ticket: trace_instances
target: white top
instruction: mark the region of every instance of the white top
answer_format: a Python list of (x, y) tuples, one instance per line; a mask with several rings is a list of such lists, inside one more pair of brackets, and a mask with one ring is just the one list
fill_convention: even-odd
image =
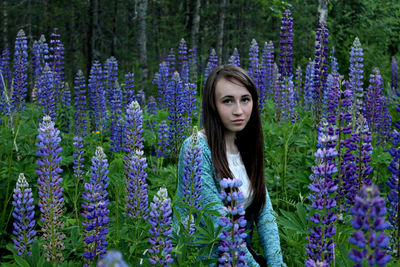
[[(243, 184), (239, 187), (239, 191), (243, 194), (245, 200), (244, 201), (243, 206), (245, 210), (251, 204), (253, 199), (250, 195), (251, 184), (241, 157), (240, 153), (235, 154), (231, 154), (227, 152), (226, 154), (228, 163), (229, 164), (229, 168), (234, 177), (233, 178), (239, 179), (241, 180)], [(206, 135), (199, 131), (199, 135), (206, 140), (207, 140)]]

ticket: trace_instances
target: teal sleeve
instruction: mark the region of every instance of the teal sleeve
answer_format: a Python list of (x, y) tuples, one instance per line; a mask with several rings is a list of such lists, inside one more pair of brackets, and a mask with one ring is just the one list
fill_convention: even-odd
[(286, 266), (282, 259), (282, 255), (280, 246), (280, 242), (278, 229), (275, 217), (272, 214), (273, 209), (267, 189), (266, 190), (266, 202), (258, 217), (256, 221), (257, 229), (267, 262), (268, 266), (277, 267)]
[[(215, 178), (216, 174), (215, 168), (213, 166), (211, 158), (211, 152), (206, 141), (200, 137), (200, 142), (202, 150), (202, 165), (201, 186), (202, 184), (200, 205), (203, 207), (210, 203), (217, 203), (210, 208), (211, 209), (216, 211), (220, 211), (224, 205), (222, 201), (219, 197), (219, 187), (217, 182)], [(179, 198), (183, 197), (181, 192), (182, 182), (182, 171), (184, 162), (183, 161), (184, 152), (189, 142), (190, 137), (185, 140), (182, 146), (179, 159), (178, 176), (178, 183), (177, 194)], [(248, 259), (247, 265), (257, 267), (259, 266), (255, 261), (253, 257), (246, 247), (246, 255)], [(218, 216), (211, 216), (214, 224), (214, 229), (218, 228)], [(213, 258), (218, 258), (218, 251), (216, 248), (212, 253)], [(178, 212), (182, 212), (182, 209), (177, 209)]]

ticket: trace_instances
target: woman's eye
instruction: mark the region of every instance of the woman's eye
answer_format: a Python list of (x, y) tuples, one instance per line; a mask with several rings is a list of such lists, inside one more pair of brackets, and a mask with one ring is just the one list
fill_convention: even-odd
[(228, 104), (232, 103), (232, 100), (228, 99), (225, 99), (223, 102), (224, 104)]
[(245, 98), (241, 100), (245, 103), (247, 103), (251, 100), (249, 98)]

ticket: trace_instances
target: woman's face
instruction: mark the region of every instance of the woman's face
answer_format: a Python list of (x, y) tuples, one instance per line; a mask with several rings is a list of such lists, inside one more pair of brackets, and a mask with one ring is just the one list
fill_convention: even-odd
[(244, 129), (248, 122), (251, 116), (253, 104), (252, 96), (248, 90), (243, 84), (233, 78), (231, 81), (224, 78), (222, 78), (217, 81), (215, 89), (215, 101), (217, 110), (226, 131), (234, 133), (238, 132)]

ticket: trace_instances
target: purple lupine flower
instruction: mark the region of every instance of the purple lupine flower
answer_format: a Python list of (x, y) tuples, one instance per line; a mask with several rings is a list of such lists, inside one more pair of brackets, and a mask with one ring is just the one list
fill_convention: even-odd
[(364, 110), (364, 115), (368, 123), (370, 130), (378, 135), (378, 143), (385, 142), (389, 137), (389, 133), (391, 129), (391, 118), (390, 114), (388, 110), (388, 104), (384, 95), (383, 94), (383, 80), (380, 74), (379, 68), (373, 68), (373, 72), (370, 76), (370, 84), (367, 90), (365, 99), (365, 103), (366, 107)]
[(147, 173), (145, 169), (147, 166), (146, 159), (143, 155), (143, 151), (136, 149), (126, 156), (124, 157), (125, 161), (125, 165), (124, 165), (126, 176), (126, 182), (127, 197), (126, 210), (128, 215), (132, 217), (140, 217), (147, 218), (148, 210), (148, 206), (147, 183), (146, 181)]
[(108, 184), (108, 163), (102, 147), (97, 147), (95, 154), (92, 159), (90, 182), (84, 184), (85, 191), (82, 195), (84, 201), (82, 205), (84, 211), (82, 215), (85, 219), (83, 222), (86, 247), (85, 251), (83, 255), (87, 263), (89, 264), (97, 257), (103, 258), (106, 251), (106, 244), (107, 246), (106, 236), (108, 232), (107, 226), (109, 221), (108, 215), (109, 211), (107, 207), (109, 203), (107, 190)]
[(220, 211), (221, 216), (218, 221), (218, 224), (223, 228), (220, 234), (221, 243), (218, 249), (221, 253), (220, 257), (218, 260), (219, 266), (247, 266), (247, 258), (245, 255), (246, 241), (247, 234), (245, 233), (247, 221), (245, 219), (245, 210), (242, 203), (244, 202), (244, 197), (241, 191), (237, 190), (242, 184), (242, 180), (238, 179), (223, 178), (220, 182), (221, 191), (219, 196), (221, 200), (227, 203)]
[(257, 41), (254, 39), (252, 39), (251, 44), (249, 51), (249, 66), (248, 73), (251, 78), (255, 81), (257, 80), (259, 69), (259, 59), (258, 61), (259, 53), (259, 47)]
[(205, 83), (207, 79), (209, 74), (211, 73), (212, 69), (218, 66), (218, 57), (214, 48), (212, 49), (211, 49), (210, 53), (206, 67), (204, 75), (204, 83)]
[(280, 75), (281, 73), (281, 78), (293, 76), (292, 63), (292, 58), (293, 54), (292, 50), (293, 36), (293, 19), (290, 10), (286, 9), (283, 14), (281, 21), (280, 36), (281, 37), (280, 42), (280, 47), (279, 70)]
[(62, 92), (61, 90), (64, 82), (64, 47), (60, 39), (60, 34), (57, 33), (58, 29), (54, 27), (53, 32), (50, 36), (49, 47), (49, 52), (48, 63), (50, 68), (53, 73), (54, 77), (54, 88), (56, 95), (56, 104), (59, 100), (62, 96)]
[(326, 85), (328, 74), (328, 51), (329, 53), (328, 41), (329, 33), (327, 25), (324, 21), (322, 24), (321, 22), (317, 30), (316, 35), (315, 56), (313, 70), (314, 68), (313, 79), (313, 95), (314, 101), (313, 106), (315, 115), (317, 121), (319, 121), (323, 112), (324, 104), (326, 107), (326, 102), (324, 102), (326, 94)]
[(53, 73), (47, 63), (42, 72), (39, 84), (39, 88), (37, 94), (37, 101), (41, 111), (43, 115), (49, 115), (54, 121), (56, 117), (56, 92), (54, 86), (55, 82), (54, 81), (54, 77)]
[(125, 128), (126, 130), (124, 144), (125, 142), (125, 151), (129, 154), (133, 154), (136, 149), (140, 150), (144, 149), (142, 133), (143, 133), (143, 118), (142, 111), (138, 102), (136, 101), (132, 101), (126, 110), (126, 123)]
[(189, 144), (184, 152), (184, 161), (183, 176), (182, 193), (184, 197), (183, 202), (189, 206), (189, 216), (192, 216), (193, 209), (200, 211), (201, 207), (199, 202), (201, 198), (200, 194), (202, 189), (201, 182), (201, 178), (202, 172), (201, 168), (202, 162), (202, 156), (200, 143), (198, 133), (197, 127), (194, 127), (192, 136)]
[(177, 71), (178, 71), (183, 82), (184, 83), (188, 83), (189, 81), (189, 72), (188, 53), (187, 48), (186, 41), (182, 38), (179, 44), (178, 53)]
[(284, 100), (283, 98), (284, 94), (284, 87), (282, 79), (280, 79), (280, 74), (276, 70), (275, 75), (275, 81), (273, 89), (273, 94), (274, 104), (276, 116), (276, 120), (279, 121), (280, 121), (282, 116), (283, 110), (283, 106), (282, 104)]
[(156, 114), (157, 110), (157, 104), (153, 96), (150, 96), (148, 100), (147, 107), (147, 112), (151, 115)]
[(266, 79), (265, 85), (266, 95), (270, 95), (272, 94), (275, 82), (275, 78), (274, 55), (274, 46), (272, 42), (273, 41), (269, 41), (267, 45), (264, 50), (265, 50), (265, 53), (263, 53), (263, 61), (265, 62), (266, 66), (266, 75), (265, 79)]
[(83, 153), (84, 153), (83, 146), (83, 141), (82, 137), (78, 136), (74, 136), (73, 141), (74, 150), (73, 155), (73, 166), (74, 176), (79, 180), (83, 180), (84, 173), (84, 169), (83, 160), (84, 162)]
[(115, 57), (111, 56), (113, 57), (108, 58), (105, 63), (103, 68), (106, 76), (106, 94), (107, 102), (110, 103), (110, 108), (111, 107), (111, 103), (114, 99), (115, 87), (117, 81), (118, 83), (118, 63)]
[(297, 103), (301, 100), (299, 99), (303, 99), (303, 89), (302, 70), (301, 66), (296, 67), (296, 71), (294, 83), (294, 92), (295, 100)]
[(145, 95), (144, 90), (139, 90), (136, 95), (136, 100), (139, 104), (141, 106), (145, 106), (146, 99)]
[(183, 92), (185, 100), (184, 99), (185, 105), (185, 110), (187, 117), (187, 125), (190, 125), (192, 121), (192, 117), (197, 115), (196, 96), (197, 95), (196, 84), (194, 83), (188, 83), (184, 84), (184, 90)]
[(11, 99), (12, 105), (12, 110), (23, 110), (25, 106), (25, 99), (27, 95), (27, 73), (28, 67), (27, 69), (28, 64), (27, 39), (23, 30), (21, 29), (18, 33), (15, 43), (14, 62), (13, 83)]
[(391, 86), (392, 90), (397, 91), (398, 87), (398, 67), (397, 62), (395, 56), (392, 57), (391, 68)]
[(237, 48), (234, 48), (233, 54), (231, 56), (228, 61), (228, 64), (233, 65), (240, 67), (240, 56), (238, 51)]
[(61, 108), (57, 115), (58, 115), (58, 120), (61, 121), (60, 126), (59, 126), (61, 131), (65, 133), (69, 133), (70, 127), (70, 116), (69, 112), (71, 109), (71, 94), (70, 89), (68, 83), (64, 82), (59, 82), (59, 84), (61, 95)]
[(34, 83), (37, 84), (40, 82), (40, 78), (42, 70), (44, 69), (45, 65), (48, 60), (49, 49), (45, 39), (44, 35), (41, 35), (40, 39), (34, 43), (32, 51), (33, 55), (32, 64), (32, 70), (34, 78)]
[(388, 238), (383, 231), (389, 227), (389, 223), (385, 221), (386, 209), (385, 204), (385, 200), (379, 196), (379, 189), (374, 185), (370, 186), (363, 186), (355, 199), (355, 205), (349, 210), (352, 216), (351, 223), (356, 231), (349, 239), (349, 242), (357, 247), (349, 253), (349, 258), (356, 263), (354, 266), (364, 266), (364, 264), (368, 264), (370, 266), (385, 266), (390, 261), (391, 257), (388, 253)]
[(164, 120), (159, 123), (158, 133), (158, 137), (156, 153), (157, 158), (164, 157), (166, 157), (168, 154), (168, 145), (169, 147), (168, 139), (169, 135), (168, 134), (168, 126), (165, 120)]
[(171, 48), (167, 58), (167, 62), (168, 72), (168, 77), (171, 78), (173, 77), (174, 73), (176, 70), (175, 66), (176, 62), (176, 58), (174, 49), (172, 48)]
[(329, 57), (331, 64), (330, 69), (330, 73), (332, 73), (339, 72), (338, 63), (336, 58), (333, 53), (335, 52), (333, 50), (332, 53)]
[(13, 233), (15, 235), (14, 244), (14, 248), (16, 249), (19, 256), (27, 255), (31, 255), (30, 246), (34, 240), (36, 233), (34, 229), (35, 224), (34, 215), (35, 213), (34, 208), (32, 190), (29, 186), (23, 173), (21, 173), (18, 178), (14, 191), (13, 196), (13, 203), (14, 209), (12, 214), (15, 220), (13, 224), (14, 228)]
[(186, 100), (182, 83), (178, 72), (175, 72), (173, 79), (169, 83), (167, 89), (167, 93), (171, 99), (167, 104), (167, 108), (169, 112), (168, 118), (169, 124), (169, 138), (168, 142), (171, 147), (171, 154), (174, 155), (177, 153), (181, 143), (185, 137), (185, 129), (187, 129), (188, 125), (187, 123), (188, 121), (185, 115), (186, 112), (185, 101)]
[(154, 196), (153, 201), (150, 205), (151, 209), (149, 214), (149, 218), (148, 220), (151, 226), (149, 233), (152, 236), (148, 239), (151, 246), (148, 250), (148, 253), (151, 255), (149, 259), (150, 263), (154, 265), (158, 263), (163, 266), (170, 266), (171, 263), (173, 263), (173, 259), (171, 255), (172, 250), (172, 246), (170, 236), (172, 232), (171, 223), (171, 217), (172, 213), (171, 204), (171, 200), (168, 196), (168, 192), (166, 188), (160, 188), (156, 195)]
[(169, 83), (168, 69), (168, 66), (166, 62), (163, 62), (159, 64), (159, 69), (157, 78), (155, 82), (158, 86), (157, 98), (158, 104), (158, 108), (163, 110), (166, 106), (167, 100), (166, 101), (167, 96), (166, 92), (167, 88), (167, 84)]
[(261, 114), (264, 110), (263, 108), (271, 88), (271, 80), (270, 74), (271, 76), (270, 54), (270, 50), (269, 43), (265, 42), (262, 56), (262, 60), (260, 66), (257, 84), (257, 86), (259, 97), (259, 107)]
[(128, 267), (128, 265), (123, 260), (121, 252), (117, 251), (109, 251), (105, 254), (104, 258), (97, 262), (97, 263), (96, 267)]
[[(392, 174), (386, 183), (390, 187), (390, 191), (388, 195), (389, 206), (388, 211), (388, 218), (391, 225), (391, 231), (390, 243), (392, 254), (397, 258), (400, 254), (400, 240), (399, 236), (400, 226), (400, 210), (399, 206), (400, 192), (400, 181), (399, 177), (400, 173), (399, 171), (400, 163), (400, 135), (396, 129), (392, 133), (392, 146), (389, 150), (390, 155), (392, 156), (392, 160), (388, 168)], [(400, 111), (400, 107), (398, 106), (396, 111)], [(398, 128), (400, 124), (396, 123), (396, 127)]]
[(361, 48), (361, 44), (357, 36), (356, 37), (351, 48), (350, 57), (349, 77), (349, 81), (347, 84), (347, 88), (352, 91), (354, 99), (353, 100), (353, 118), (356, 114), (360, 114), (364, 113), (363, 111), (363, 100), (364, 96), (363, 87), (363, 49)]
[(135, 96), (134, 85), (134, 73), (128, 72), (130, 73), (125, 74), (125, 79), (123, 95), (123, 109), (126, 109), (129, 105), (131, 102), (136, 100)]
[(282, 105), (281, 103), (282, 109), (282, 119), (285, 120), (289, 120), (289, 119), (293, 122), (294, 122), (297, 116), (294, 111), (295, 101), (294, 87), (292, 79), (292, 76), (288, 76), (290, 77), (285, 77), (282, 84), (281, 83), (282, 88), (281, 91), (282, 95), (281, 97)]
[(333, 260), (335, 244), (332, 237), (336, 234), (336, 229), (334, 223), (338, 216), (334, 212), (336, 205), (336, 201), (333, 195), (338, 188), (333, 177), (337, 171), (334, 159), (338, 153), (334, 147), (329, 147), (328, 143), (336, 141), (337, 136), (329, 133), (328, 123), (323, 118), (319, 131), (318, 142), (320, 146), (315, 154), (316, 160), (316, 165), (313, 169), (313, 174), (309, 175), (312, 182), (309, 186), (311, 193), (308, 198), (312, 201), (312, 207), (315, 212), (309, 219), (314, 224), (310, 230), (310, 235), (306, 238), (309, 242), (306, 247), (308, 257), (305, 263), (306, 266), (316, 266), (312, 264), (318, 262), (326, 266)]
[(12, 81), (12, 77), (10, 65), (10, 54), (8, 49), (4, 49), (2, 52), (0, 70), (0, 72), (3, 78), (2, 79), (2, 85), (4, 85), (8, 88), (12, 87), (11, 86)]
[(123, 123), (121, 123), (122, 119), (122, 91), (117, 81), (112, 89), (110, 97), (111, 97), (110, 108), (110, 151), (117, 152), (121, 150), (123, 145), (123, 133), (124, 131)]
[(86, 89), (85, 78), (82, 71), (80, 70), (79, 69), (76, 75), (74, 83), (75, 85), (74, 89), (75, 93), (75, 99), (74, 97), (75, 102), (75, 106), (74, 127), (75, 125), (74, 134), (77, 135), (86, 136), (87, 132), (87, 112)]
[(314, 105), (313, 106), (314, 100), (314, 74), (314, 62), (310, 60), (308, 64), (307, 65), (305, 74), (304, 91), (304, 105), (306, 109), (311, 110)]
[(88, 95), (89, 99), (88, 103), (89, 103), (90, 112), (89, 113), (93, 130), (98, 131), (96, 130), (102, 131), (105, 127), (107, 120), (106, 96), (105, 89), (105, 76), (102, 69), (101, 65), (98, 61), (94, 61), (92, 65), (88, 82)]
[(63, 240), (66, 236), (60, 231), (64, 228), (64, 223), (62, 219), (64, 202), (63, 195), (63, 189), (61, 184), (63, 180), (61, 176), (62, 171), (60, 163), (62, 159), (60, 155), (62, 149), (60, 146), (61, 138), (59, 137), (60, 131), (54, 127), (54, 123), (51, 119), (51, 117), (46, 115), (43, 120), (39, 125), (37, 140), (37, 144), (38, 150), (36, 154), (39, 158), (35, 163), (40, 166), (36, 171), (39, 177), (38, 182), (39, 207), (41, 212), (42, 230), (43, 234), (42, 238), (44, 242), (43, 245), (47, 261), (55, 262), (59, 262), (63, 261), (63, 256), (61, 252), (64, 248)]
[(191, 80), (197, 79), (197, 48), (195, 45), (193, 48), (189, 49), (188, 63), (189, 69), (189, 75)]

